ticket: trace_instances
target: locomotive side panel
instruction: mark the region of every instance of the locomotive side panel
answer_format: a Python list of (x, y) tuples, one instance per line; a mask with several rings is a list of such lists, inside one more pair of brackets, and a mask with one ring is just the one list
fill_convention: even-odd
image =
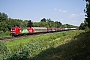
[(10, 31), (12, 36), (21, 34), (21, 28), (17, 27), (15, 27), (10, 30), (12, 31)]

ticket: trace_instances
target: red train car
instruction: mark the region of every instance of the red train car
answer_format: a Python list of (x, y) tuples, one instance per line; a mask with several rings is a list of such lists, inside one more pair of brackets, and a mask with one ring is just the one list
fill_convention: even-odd
[(15, 28), (12, 28), (10, 32), (11, 32), (11, 35), (17, 35), (21, 34), (21, 28), (17, 27), (13, 27)]
[(23, 28), (15, 27), (10, 30), (12, 31), (10, 31), (12, 36), (20, 35), (21, 34), (33, 33), (34, 31), (34, 29), (29, 27), (25, 28)]

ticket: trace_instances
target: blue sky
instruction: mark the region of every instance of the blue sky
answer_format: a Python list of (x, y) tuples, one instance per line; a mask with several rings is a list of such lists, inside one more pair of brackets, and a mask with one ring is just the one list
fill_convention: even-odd
[(78, 26), (84, 21), (84, 16), (85, 18), (84, 14), (85, 16), (84, 11), (85, 5), (85, 1), (81, 0), (0, 0), (0, 12), (3, 12), (7, 14), (10, 18), (21, 19), (26, 20), (30, 20), (30, 18), (33, 22), (37, 22), (39, 21), (43, 18), (49, 18), (53, 20), (54, 21), (59, 21), (64, 24), (66, 24), (66, 23)]

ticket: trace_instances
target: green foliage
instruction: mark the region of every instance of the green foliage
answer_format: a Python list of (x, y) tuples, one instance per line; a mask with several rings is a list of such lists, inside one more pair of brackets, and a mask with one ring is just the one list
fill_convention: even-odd
[[(58, 45), (60, 46), (53, 48), (55, 47), (52, 47), (41, 52), (39, 52), (41, 53), (37, 55), (30, 60), (90, 60), (90, 31), (86, 33), (85, 32), (81, 33), (80, 34), (75, 36), (73, 40), (73, 37), (72, 40), (66, 43), (65, 44), (65, 39), (63, 43), (62, 41), (63, 44), (62, 45)], [(59, 43), (60, 44), (58, 40), (58, 42), (57, 45)]]
[(86, 27), (85, 29), (85, 33), (86, 32), (90, 31), (90, 28)]
[(84, 23), (81, 23), (79, 29), (84, 30), (85, 28), (86, 27)]
[(65, 24), (61, 27), (66, 28), (77, 28), (79, 27), (75, 26), (69, 24)]
[(0, 42), (0, 60), (4, 60), (7, 59), (10, 55), (9, 49), (7, 47), (3, 42)]
[(62, 23), (57, 21), (55, 21), (55, 27), (60, 28), (62, 25)]
[(16, 53), (9, 58), (6, 59), (8, 60), (29, 60), (29, 52), (24, 50), (25, 49), (21, 50), (20, 52)]
[(18, 60), (28, 60), (37, 55), (41, 52), (42, 52), (47, 49), (50, 48), (54, 47), (52, 48), (54, 48), (62, 44), (64, 44), (68, 42), (69, 40), (70, 42), (70, 39), (74, 37), (74, 36), (79, 34), (79, 31), (70, 31), (66, 32), (62, 32), (50, 34), (45, 35), (41, 36), (36, 36), (28, 38), (26, 38), (15, 40), (5, 42), (10, 49), (11, 53), (13, 50), (13, 55), (9, 58), (7, 59), (15, 60), (13, 59)]
[(27, 25), (27, 20), (23, 20), (25, 21), (18, 19), (16, 19), (8, 18), (7, 14), (3, 13), (0, 12), (0, 31), (5, 31), (3, 32), (10, 31), (11, 28), (15, 26), (24, 27), (28, 26)]
[(0, 31), (0, 35), (4, 34), (4, 32), (2, 31)]
[(87, 26), (90, 28), (90, 0), (86, 0), (86, 9), (84, 10), (86, 14), (85, 16), (87, 17), (86, 20), (88, 24)]
[(3, 37), (4, 36), (4, 32), (2, 31), (0, 31), (0, 37)]
[(40, 23), (40, 27), (49, 27), (47, 22), (40, 22), (39, 25)]
[(83, 24), (82, 22), (79, 27), (79, 29), (84, 30), (87, 26), (88, 28), (88, 24), (86, 20), (85, 19)]
[(46, 22), (46, 19), (44, 18), (40, 20), (42, 21), (40, 22)]
[(30, 19), (27, 24), (27, 27), (33, 27), (33, 24)]
[(40, 27), (40, 22), (34, 22), (33, 25), (35, 27)]
[(54, 21), (50, 20), (52, 19), (47, 19), (48, 26), (51, 27), (55, 27), (55, 25)]
[(10, 34), (10, 31), (6, 31), (5, 34), (7, 36), (11, 35)]
[(17, 26), (22, 27), (22, 28), (27, 26), (27, 24), (28, 20), (23, 20), (25, 21), (18, 19), (16, 19), (8, 18), (7, 14), (3, 13), (0, 12), (0, 31), (3, 31), (2, 36), (0, 33), (1, 36), (0, 37), (3, 37), (7, 35), (10, 35), (10, 32), (9, 32), (12, 27)]
[[(8, 15), (4, 13), (1, 13), (0, 11), (0, 31), (3, 31), (5, 36), (5, 34), (8, 35), (10, 34), (8, 34), (9, 32), (6, 31), (11, 31), (10, 30), (11, 28), (17, 26), (22, 28), (29, 27), (33, 27), (31, 26), (37, 27), (41, 27), (54, 28), (65, 28), (63, 27), (67, 28), (71, 27), (69, 28), (74, 27), (75, 27), (75, 26), (67, 24), (63, 25), (62, 24), (62, 23), (58, 21), (54, 21), (49, 18), (50, 19), (43, 18), (43, 20), (42, 18), (40, 22), (36, 22), (32, 23), (30, 19), (30, 21), (26, 20), (17, 19), (9, 18), (8, 19)], [(6, 33), (4, 32), (7, 32), (7, 33)]]
[(9, 25), (4, 21), (2, 22), (0, 22), (0, 31), (4, 31), (4, 32), (8, 30), (7, 26)]
[(1, 31), (0, 32), (0, 38), (10, 37), (10, 31), (5, 31), (7, 32)]
[(90, 28), (88, 27), (88, 23), (85, 19), (84, 23), (81, 23), (79, 27), (79, 29), (84, 30), (86, 31), (84, 32), (86, 32), (90, 31)]
[(9, 18), (8, 17), (7, 14), (3, 13), (0, 12), (0, 22), (5, 21)]

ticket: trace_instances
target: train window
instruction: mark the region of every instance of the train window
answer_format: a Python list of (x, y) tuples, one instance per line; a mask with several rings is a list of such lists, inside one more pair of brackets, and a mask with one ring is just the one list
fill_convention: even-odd
[(15, 28), (12, 28), (12, 30), (15, 30)]

